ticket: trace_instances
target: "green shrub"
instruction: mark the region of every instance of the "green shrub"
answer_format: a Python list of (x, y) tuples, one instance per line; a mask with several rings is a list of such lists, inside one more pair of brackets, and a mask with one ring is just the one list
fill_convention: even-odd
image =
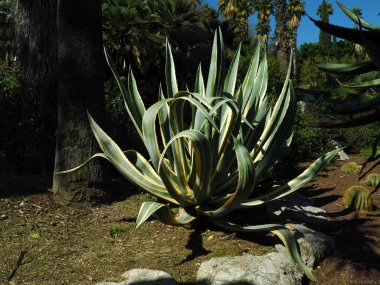
[(335, 129), (327, 129), (312, 127), (308, 127), (307, 123), (319, 121), (325, 118), (331, 112), (328, 107), (318, 103), (305, 103), (303, 111), (301, 107), (298, 110), (296, 120), (296, 125), (294, 130), (293, 147), (295, 153), (298, 160), (313, 159), (320, 156), (329, 149), (331, 149), (331, 142), (333, 141), (337, 142), (339, 146), (344, 147), (344, 151), (349, 154), (359, 154), (364, 147), (369, 147), (372, 145), (379, 127), (379, 123), (375, 123), (368, 125), (353, 128)]

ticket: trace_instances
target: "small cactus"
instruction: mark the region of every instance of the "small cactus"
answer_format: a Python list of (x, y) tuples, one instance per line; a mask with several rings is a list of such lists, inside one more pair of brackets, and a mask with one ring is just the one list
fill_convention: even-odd
[(372, 173), (368, 175), (367, 175), (365, 179), (365, 184), (369, 186), (376, 187), (380, 182), (380, 174), (378, 173)]
[(371, 196), (371, 191), (365, 187), (360, 185), (356, 185), (350, 187), (346, 190), (344, 195), (343, 200), (344, 203), (347, 208), (351, 208), (358, 211), (371, 211), (373, 207), (373, 200)]
[(344, 173), (349, 174), (356, 174), (356, 175), (360, 173), (361, 168), (360, 164), (359, 166), (356, 162), (348, 162), (341, 167), (341, 171)]

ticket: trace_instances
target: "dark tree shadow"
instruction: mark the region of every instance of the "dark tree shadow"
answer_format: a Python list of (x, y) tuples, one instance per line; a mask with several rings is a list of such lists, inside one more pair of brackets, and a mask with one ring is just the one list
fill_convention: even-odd
[(191, 250), (191, 253), (182, 261), (175, 265), (177, 266), (193, 260), (197, 258), (198, 257), (206, 255), (212, 252), (208, 250), (206, 250), (203, 246), (202, 233), (204, 230), (204, 226), (196, 223), (193, 226), (193, 230), (189, 237), (186, 247), (187, 249)]

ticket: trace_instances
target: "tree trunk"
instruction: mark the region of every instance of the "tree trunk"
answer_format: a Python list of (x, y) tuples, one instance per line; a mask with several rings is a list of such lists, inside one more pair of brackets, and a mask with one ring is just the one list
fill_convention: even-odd
[[(14, 23), (16, 50), (16, 58), (22, 72), (17, 74), (23, 85), (28, 87), (29, 93), (24, 95), (29, 97), (31, 103), (30, 108), (31, 112), (27, 112), (24, 117), (27, 121), (32, 122), (38, 126), (32, 138), (35, 138), (27, 145), (37, 154), (33, 161), (33, 168), (39, 172), (46, 173), (51, 173), (54, 159), (54, 139), (56, 116), (56, 112), (51, 109), (56, 103), (56, 94), (57, 42), (57, 4), (58, 0), (15, 0), (14, 13)], [(13, 63), (13, 58), (12, 47), (8, 51), (8, 60)], [(26, 147), (21, 144), (21, 149), (16, 152), (24, 154)], [(23, 165), (19, 160), (16, 167), (20, 171)], [(16, 154), (10, 153), (9, 155), (12, 157)]]
[(297, 28), (294, 28), (292, 31), (292, 42), (293, 60), (293, 67), (292, 65), (293, 71), (293, 80), (295, 84), (297, 81)]
[(289, 32), (287, 22), (287, 10), (286, 12), (287, 7), (286, 0), (276, 0), (275, 15), (276, 25), (275, 30), (276, 38), (277, 58), (279, 62), (282, 72), (286, 72), (288, 68), (290, 56), (290, 51)]
[(15, 18), (17, 51), (16, 55), (22, 70), (36, 74), (47, 74), (54, 71), (56, 67), (57, 57), (57, 0), (17, 0), (15, 8)]
[[(102, 44), (102, 23), (101, 0), (84, 1), (72, 0), (58, 0), (58, 7), (58, 119), (55, 168), (55, 172), (69, 169), (78, 166), (99, 150), (98, 146), (90, 127), (87, 115), (87, 110), (101, 126), (102, 120), (105, 116), (104, 89), (104, 76)], [(105, 190), (105, 174), (99, 160), (94, 160), (84, 167), (74, 172), (67, 174), (54, 175), (53, 182), (53, 188), (54, 198), (58, 204), (80, 206), (90, 206), (97, 203), (107, 201), (109, 195)]]

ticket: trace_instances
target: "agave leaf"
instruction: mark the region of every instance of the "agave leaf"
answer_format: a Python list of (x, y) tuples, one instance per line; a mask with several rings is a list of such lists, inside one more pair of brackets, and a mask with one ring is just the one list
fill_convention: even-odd
[[(187, 224), (196, 219), (196, 217), (191, 215), (182, 208), (170, 209), (170, 207), (166, 205), (165, 206), (157, 210), (154, 215), (157, 219), (166, 224), (174, 226), (181, 226), (179, 225)], [(173, 214), (175, 213), (173, 211), (179, 212), (177, 214)]]
[[(162, 142), (164, 147), (166, 147), (167, 143), (170, 139), (171, 137), (170, 130), (169, 111), (170, 113), (169, 105), (166, 103), (160, 110), (158, 113), (160, 131), (161, 135)], [(160, 84), (159, 91), (159, 99), (161, 100), (165, 100), (165, 98), (162, 90), (162, 86)], [(173, 161), (173, 157), (171, 153), (169, 151), (169, 155), (171, 159), (169, 159), (169, 161)]]
[(281, 153), (280, 149), (282, 149), (286, 142), (286, 138), (290, 135), (292, 126), (295, 119), (296, 110), (297, 106), (293, 88), (290, 82), (285, 102), (285, 106), (277, 124), (273, 129), (273, 134), (266, 142), (262, 149), (265, 155), (261, 159), (256, 168), (256, 175), (259, 179), (268, 169), (270, 167), (276, 162), (279, 157), (285, 155), (285, 153)]
[(209, 192), (207, 191), (211, 174), (210, 159), (210, 152), (209, 145), (207, 139), (205, 135), (199, 131), (195, 130), (185, 130), (174, 136), (163, 151), (159, 163), (159, 172), (161, 167), (165, 154), (171, 144), (177, 140), (184, 138), (188, 139), (192, 142), (191, 146), (193, 149), (194, 158), (193, 163), (190, 167), (194, 172), (194, 184), (192, 187), (188, 184), (187, 177), (183, 172), (178, 174), (182, 191), (186, 195), (187, 193), (191, 193), (195, 200), (195, 204), (200, 204), (204, 202), (208, 197)]
[[(121, 150), (117, 145), (95, 122), (89, 114), (90, 125), (99, 145), (107, 159), (116, 167), (120, 173), (131, 181), (151, 194), (165, 200), (178, 205), (178, 203), (168, 192), (163, 184), (159, 182), (158, 176), (145, 158), (135, 151), (135, 156), (129, 157), (135, 159), (132, 162)], [(157, 179), (152, 179), (153, 176)]]
[(136, 222), (136, 229), (144, 223), (149, 217), (153, 215), (156, 211), (165, 206), (166, 205), (161, 203), (150, 201), (146, 201), (148, 202), (143, 202), (140, 208)]
[(365, 39), (371, 41), (377, 44), (380, 40), (378, 36), (378, 32), (374, 31), (363, 31), (356, 29), (342, 27), (313, 19), (313, 18), (309, 17), (310, 20), (320, 29), (332, 35), (358, 44), (363, 45), (365, 44)]
[(243, 101), (242, 107), (241, 110), (244, 110), (248, 100), (252, 95), (252, 91), (256, 78), (258, 70), (260, 55), (260, 51), (261, 47), (258, 43), (255, 48), (254, 54), (251, 60), (251, 62), (247, 73), (245, 77), (242, 85)]
[(376, 65), (374, 65), (372, 61), (368, 61), (366, 62), (350, 64), (338, 64), (326, 63), (322, 63), (318, 65), (318, 68), (325, 72), (331, 73), (356, 75), (377, 70)]
[(344, 128), (361, 126), (378, 121), (380, 120), (380, 111), (376, 109), (371, 112), (371, 113), (352, 118), (344, 119), (337, 119), (324, 121), (313, 123), (308, 123), (304, 125), (306, 126), (314, 127), (333, 128)]
[(226, 76), (226, 57), (224, 45), (223, 36), (220, 28), (219, 26), (218, 32), (219, 30), (219, 34), (220, 54), (220, 58), (219, 73), (217, 87), (217, 95), (220, 96), (222, 95), (223, 91), (224, 84)]
[(177, 84), (176, 75), (173, 57), (170, 45), (167, 38), (166, 40), (166, 56), (165, 71), (165, 75), (167, 90), (167, 94), (168, 98), (173, 98), (176, 93), (178, 92), (178, 88)]
[[(196, 76), (194, 92), (199, 94), (201, 98), (206, 96), (206, 92), (205, 90), (203, 77), (202, 72), (201, 64), (199, 64), (199, 65)], [(205, 120), (205, 118), (201, 113), (199, 110), (196, 110), (194, 119), (193, 117), (191, 123), (191, 128), (199, 129), (201, 125)]]
[(211, 59), (209, 70), (207, 85), (206, 90), (206, 97), (213, 97), (213, 94), (215, 89), (217, 70), (217, 60), (218, 56), (217, 49), (217, 40), (218, 34), (217, 36), (217, 31), (215, 31), (212, 50)]
[(255, 225), (241, 225), (230, 222), (225, 220), (212, 218), (214, 219), (209, 219), (209, 221), (221, 227), (232, 231), (249, 232), (270, 231), (279, 237), (288, 250), (290, 255), (304, 273), (309, 279), (313, 281), (318, 282), (316, 278), (311, 271), (306, 265), (303, 261), (299, 253), (296, 242), (292, 234), (285, 226), (277, 224)]
[(373, 62), (376, 66), (379, 71), (380, 69), (380, 32), (377, 32), (377, 39), (374, 40), (363, 35), (364, 39), (364, 47), (367, 53)]
[(287, 228), (283, 227), (283, 228), (275, 230), (270, 231), (278, 236), (282, 241), (288, 250), (292, 258), (297, 264), (307, 277), (311, 280), (315, 282), (319, 282), (318, 281), (311, 271), (309, 267), (304, 263), (299, 253), (296, 242), (292, 234)]
[(160, 152), (156, 134), (155, 123), (156, 118), (161, 109), (167, 106), (169, 102), (171, 105), (172, 111), (170, 114), (172, 123), (170, 124), (174, 131), (174, 133), (178, 133), (183, 130), (176, 120), (178, 118), (183, 118), (183, 113), (178, 113), (178, 109), (176, 112), (179, 115), (173, 116), (174, 110), (179, 106), (175, 105), (182, 101), (187, 101), (194, 106), (199, 109), (209, 122), (218, 130), (218, 128), (214, 121), (210, 116), (207, 111), (199, 101), (187, 95), (191, 93), (186, 92), (182, 92), (183, 96), (176, 98), (169, 98), (158, 102), (152, 105), (146, 112), (144, 116), (143, 121), (142, 127), (143, 131), (144, 142), (149, 154), (152, 161), (153, 166), (157, 169), (159, 160), (161, 155)]
[(380, 79), (377, 79), (373, 80), (367, 81), (357, 85), (348, 85), (342, 84), (343, 87), (350, 88), (361, 89), (365, 88), (369, 88), (380, 87)]
[(86, 165), (91, 161), (96, 158), (103, 158), (108, 160), (107, 156), (103, 153), (96, 153), (83, 163), (78, 166), (75, 167), (67, 170), (61, 171), (57, 171), (53, 173), (58, 175), (70, 173), (75, 171), (78, 170)]
[(236, 158), (238, 163), (238, 170), (239, 176), (237, 188), (235, 189), (234, 193), (227, 198), (223, 205), (214, 210), (209, 209), (203, 206), (202, 205), (198, 207), (198, 211), (203, 215), (216, 218), (223, 216), (227, 214), (238, 207), (242, 201), (249, 197), (252, 192), (254, 188), (255, 183), (254, 166), (253, 162), (250, 157), (249, 152), (243, 144), (238, 140), (234, 138), (234, 146), (236, 154)]
[(234, 93), (236, 83), (238, 68), (239, 61), (240, 57), (241, 45), (240, 43), (239, 46), (233, 58), (229, 69), (225, 80), (223, 91), (229, 94), (233, 95)]
[(201, 63), (200, 63), (197, 70), (195, 83), (195, 87), (194, 89), (195, 93), (199, 93), (201, 95), (199, 96), (205, 97), (205, 89), (203, 76), (202, 71)]
[(129, 70), (128, 77), (128, 92), (122, 81), (112, 61), (105, 48), (104, 49), (105, 56), (107, 62), (110, 67), (113, 74), (121, 91), (125, 104), (128, 113), (141, 139), (142, 139), (142, 119), (146, 110), (140, 95), (137, 89), (137, 85), (131, 69)]
[(293, 110), (287, 110), (290, 105), (292, 109), (294, 107), (292, 103), (290, 103), (294, 101), (294, 92), (288, 91), (292, 89), (289, 83), (290, 76), (291, 66), (289, 66), (285, 82), (280, 95), (275, 105), (272, 113), (269, 117), (269, 121), (266, 124), (263, 132), (259, 140), (260, 142), (259, 146), (255, 149), (251, 151), (251, 155), (254, 162), (258, 162), (264, 157), (266, 149), (265, 149), (270, 143), (273, 140), (274, 136), (285, 116), (288, 114), (292, 115)]
[(325, 154), (315, 161), (304, 171), (298, 176), (287, 183), (274, 189), (274, 190), (267, 194), (245, 200), (241, 205), (242, 208), (253, 206), (257, 206), (274, 200), (279, 199), (293, 193), (305, 185), (317, 176), (318, 174), (334, 156), (336, 156), (340, 149), (331, 151)]
[(379, 108), (380, 106), (380, 97), (376, 97), (366, 102), (360, 104), (354, 107), (352, 107), (348, 108), (344, 106), (334, 107), (331, 109), (335, 110), (333, 111), (341, 114), (347, 114), (351, 115), (360, 113), (370, 111), (373, 109)]
[(358, 25), (370, 30), (375, 30), (380, 31), (380, 26), (377, 26), (369, 24), (369, 23), (354, 13), (350, 10), (346, 8), (343, 4), (338, 1), (337, 2), (338, 5), (344, 13), (354, 22)]
[[(264, 99), (268, 81), (268, 67), (266, 58), (264, 50), (264, 57), (258, 68), (257, 76), (255, 78), (253, 88), (245, 105), (243, 103), (243, 114), (247, 119), (248, 121), (252, 122), (256, 120), (257, 122), (257, 111), (260, 107), (261, 103)], [(253, 107), (256, 101), (258, 104), (254, 109)]]

